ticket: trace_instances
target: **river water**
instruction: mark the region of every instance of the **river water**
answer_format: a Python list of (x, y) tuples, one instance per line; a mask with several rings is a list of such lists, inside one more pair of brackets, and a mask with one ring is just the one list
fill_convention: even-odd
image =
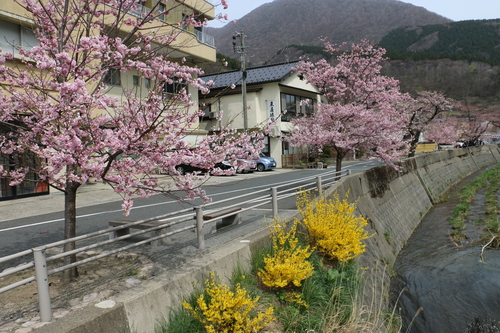
[[(491, 320), (500, 320), (500, 250), (486, 249), (484, 253), (485, 264), (480, 261), (481, 246), (471, 244), (471, 239), (458, 244), (452, 242), (449, 236), (450, 226), (448, 219), (458, 201), (456, 195), (463, 185), (475, 178), (480, 173), (476, 173), (462, 182), (450, 191), (450, 199), (446, 202), (434, 206), (416, 229), (399, 255), (394, 266), (396, 275), (391, 282), (391, 294), (394, 300), (401, 293), (397, 306), (401, 313), (403, 321), (403, 332), (407, 332), (409, 326), (412, 333), (454, 333), (467, 331), (467, 324), (478, 318), (484, 321)], [(471, 212), (471, 220), (484, 218), (484, 193), (478, 193)], [(480, 227), (469, 225), (464, 232), (473, 237), (477, 235)]]

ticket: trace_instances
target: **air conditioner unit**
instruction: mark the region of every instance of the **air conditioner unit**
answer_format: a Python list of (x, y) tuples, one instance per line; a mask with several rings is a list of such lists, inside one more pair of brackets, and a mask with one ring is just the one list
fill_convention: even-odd
[(218, 112), (216, 111), (213, 111), (209, 112), (209, 117), (210, 119), (214, 119), (218, 117)]
[(275, 126), (274, 126), (272, 127), (271, 128), (270, 135), (273, 137), (277, 137), (281, 136), (281, 131), (279, 127)]

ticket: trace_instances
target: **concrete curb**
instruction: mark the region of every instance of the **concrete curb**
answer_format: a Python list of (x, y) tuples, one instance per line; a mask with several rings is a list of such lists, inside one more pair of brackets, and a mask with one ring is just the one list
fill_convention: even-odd
[(95, 304), (84, 307), (60, 319), (55, 320), (34, 331), (38, 333), (86, 333), (90, 332), (119, 333), (129, 327), (134, 332), (154, 332), (157, 320), (168, 319), (169, 309), (179, 307), (183, 299), (191, 295), (195, 287), (200, 287), (211, 271), (216, 272), (223, 281), (230, 279), (233, 271), (238, 267), (245, 269), (249, 268), (253, 248), (266, 241), (269, 234), (268, 228), (261, 228), (241, 238), (236, 239), (204, 253), (188, 261), (182, 266), (144, 282), (131, 289), (110, 298), (116, 305), (110, 309), (97, 308)]

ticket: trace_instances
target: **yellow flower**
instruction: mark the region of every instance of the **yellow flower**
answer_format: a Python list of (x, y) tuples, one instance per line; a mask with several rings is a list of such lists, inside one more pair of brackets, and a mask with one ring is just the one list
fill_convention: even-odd
[(347, 199), (348, 193), (345, 199), (341, 201), (336, 193), (332, 199), (327, 200), (325, 197), (321, 197), (316, 201), (311, 200), (310, 194), (306, 192), (302, 192), (299, 196), (297, 205), (299, 210), (303, 217), (303, 223), (308, 232), (311, 245), (314, 249), (319, 251), (327, 255), (332, 259), (344, 262), (354, 258), (365, 251), (365, 246), (361, 241), (370, 237), (372, 237), (362, 228), (368, 224), (366, 219), (355, 214), (356, 207), (356, 203), (350, 204)]
[(307, 260), (310, 256), (311, 252), (308, 246), (304, 247), (298, 244), (298, 239), (296, 235), (297, 221), (294, 222), (290, 229), (286, 231), (286, 222), (276, 219), (271, 226), (272, 253), (264, 258), (264, 268), (259, 271), (258, 275), (265, 285), (272, 288), (283, 288), (291, 286), (297, 287), (301, 286), (302, 281), (311, 276), (313, 272), (313, 265)]
[(196, 302), (197, 306), (194, 308), (184, 301), (183, 306), (191, 312), (195, 318), (199, 319), (208, 333), (246, 333), (257, 332), (265, 325), (273, 320), (273, 308), (269, 307), (264, 313), (260, 313), (256, 316), (253, 316), (254, 309), (259, 299), (258, 297), (252, 299), (247, 293), (238, 283), (233, 291), (227, 285), (219, 283), (216, 274), (211, 272), (210, 277), (205, 282), (205, 293), (199, 296)]

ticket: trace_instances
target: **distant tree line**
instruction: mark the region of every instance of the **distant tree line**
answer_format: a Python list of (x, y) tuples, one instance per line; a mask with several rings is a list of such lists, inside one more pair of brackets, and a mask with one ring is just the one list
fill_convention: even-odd
[(227, 69), (225, 70), (229, 70), (240, 69), (241, 65), (241, 62), (233, 58), (229, 57), (226, 56), (220, 53), (217, 53), (216, 55), (217, 61), (218, 63), (227, 62)]
[(295, 44), (291, 44), (277, 51), (277, 55), (279, 55), (287, 49), (292, 48), (302, 51), (306, 54), (313, 55), (319, 55), (323, 58), (327, 60), (329, 60), (332, 56), (332, 54), (326, 51), (325, 50), (323, 46), (300, 45)]
[(441, 53), (435, 52), (419, 52), (409, 51), (391, 50), (387, 50), (386, 56), (392, 60), (410, 60), (417, 61), (432, 60), (449, 59), (455, 61), (466, 61), (470, 63), (475, 62), (483, 62), (488, 64), (492, 66), (500, 66), (500, 57), (496, 59), (487, 58), (477, 55), (471, 55), (456, 53), (449, 53), (445, 52)]

